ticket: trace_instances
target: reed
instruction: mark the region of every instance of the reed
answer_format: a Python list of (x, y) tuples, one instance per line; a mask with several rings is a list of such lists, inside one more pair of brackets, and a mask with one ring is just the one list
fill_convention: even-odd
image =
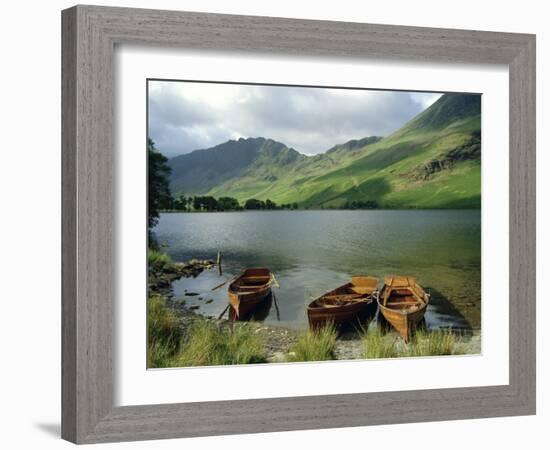
[(319, 361), (331, 360), (335, 359), (334, 351), (336, 346), (337, 332), (333, 324), (328, 324), (315, 330), (309, 330), (300, 336), (295, 345), (291, 347), (288, 359), (292, 362)]
[(462, 338), (450, 330), (435, 330), (431, 331), (423, 330), (417, 330), (409, 343), (405, 343), (395, 333), (391, 332), (386, 334), (379, 326), (363, 332), (363, 355), (364, 359), (385, 358), (457, 355), (465, 353)]
[(463, 354), (462, 343), (462, 338), (449, 329), (433, 330), (434, 331), (419, 330), (414, 334), (410, 343), (407, 347), (405, 356), (415, 357), (422, 356), (431, 356), (454, 355)]
[(394, 333), (386, 334), (379, 325), (367, 330), (363, 330), (363, 356), (365, 359), (386, 358), (391, 358), (401, 356), (401, 353), (396, 344), (398, 339)]
[(173, 362), (177, 366), (200, 366), (241, 364), (262, 363), (267, 361), (264, 342), (253, 330), (249, 324), (243, 323), (232, 328), (228, 327), (221, 327), (210, 321), (203, 319), (197, 319), (190, 326), (187, 336)]
[(161, 272), (164, 268), (172, 263), (170, 256), (166, 253), (158, 250), (149, 248), (147, 253), (148, 261), (148, 265), (150, 272)]
[(183, 332), (179, 324), (179, 321), (175, 313), (166, 307), (166, 299), (159, 295), (152, 295), (147, 302), (147, 331), (148, 335), (147, 350), (147, 366), (150, 368), (163, 367), (167, 367), (171, 365), (171, 360), (178, 351), (183, 336)]

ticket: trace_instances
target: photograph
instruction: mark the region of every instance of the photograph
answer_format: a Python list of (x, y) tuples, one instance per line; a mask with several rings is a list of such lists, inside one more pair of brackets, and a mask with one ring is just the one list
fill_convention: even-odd
[(388, 90), (335, 86), (302, 86), (191, 80), (148, 79), (146, 84), (147, 114), (146, 147), (147, 163), (147, 369), (199, 366), (289, 363), (390, 358), (449, 357), (481, 354), (481, 159), (481, 93)]

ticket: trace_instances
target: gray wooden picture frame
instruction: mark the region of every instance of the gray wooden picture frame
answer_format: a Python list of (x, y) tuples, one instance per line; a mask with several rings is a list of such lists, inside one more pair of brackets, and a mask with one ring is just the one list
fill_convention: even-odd
[[(280, 431), (535, 414), (535, 399), (535, 47), (535, 35), (243, 16), (89, 6), (76, 6), (62, 12), (62, 416), (62, 438), (78, 443), (85, 443)], [(509, 384), (497, 386), (336, 395), (115, 407), (113, 401), (113, 367), (112, 360), (114, 285), (113, 239), (114, 183), (113, 103), (114, 99), (113, 55), (116, 44), (142, 44), (202, 50), (261, 52), (268, 55), (298, 55), (337, 58), (378, 58), (419, 61), (506, 64), (509, 69), (510, 183)]]

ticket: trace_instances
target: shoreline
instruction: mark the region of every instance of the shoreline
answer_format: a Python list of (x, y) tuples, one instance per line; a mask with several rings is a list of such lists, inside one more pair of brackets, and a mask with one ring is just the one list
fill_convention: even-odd
[[(185, 335), (193, 322), (197, 320), (206, 320), (221, 328), (234, 327), (250, 327), (256, 335), (264, 341), (267, 358), (267, 363), (277, 363), (288, 362), (288, 358), (292, 356), (291, 348), (297, 343), (299, 339), (307, 330), (297, 330), (256, 321), (238, 322), (233, 322), (228, 319), (204, 315), (186, 305), (185, 299), (176, 299), (171, 296), (171, 286), (172, 282), (182, 278), (198, 277), (204, 270), (212, 270), (216, 265), (214, 261), (209, 259), (203, 260), (193, 259), (187, 262), (179, 262), (167, 264), (162, 270), (149, 275), (148, 285), (149, 293), (161, 295), (167, 298), (167, 306), (175, 313), (179, 320), (179, 325)], [(355, 330), (338, 334), (334, 351), (334, 360), (364, 360), (363, 356), (364, 338)], [(476, 329), (471, 336), (464, 337), (458, 345), (464, 355), (472, 355), (481, 354), (481, 331)], [(397, 337), (397, 333), (391, 329), (387, 334)]]
[(158, 213), (169, 214), (175, 213), (196, 214), (230, 213), (254, 213), (259, 212), (263, 213), (282, 212), (311, 212), (334, 211), (480, 211), (481, 214), (481, 208), (465, 207), (466, 208), (455, 207), (449, 208), (445, 207), (437, 208), (417, 208), (413, 207), (405, 208), (386, 208), (381, 207), (377, 208), (358, 208), (354, 209), (350, 208), (328, 208), (286, 209), (276, 209), (238, 210), (216, 211), (195, 211), (173, 210), (159, 210)]

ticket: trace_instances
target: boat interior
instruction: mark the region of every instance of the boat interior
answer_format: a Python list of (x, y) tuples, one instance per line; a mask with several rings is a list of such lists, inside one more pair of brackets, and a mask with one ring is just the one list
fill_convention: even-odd
[(425, 305), (426, 302), (424, 293), (419, 286), (418, 286), (414, 277), (387, 277), (384, 282), (385, 282), (382, 295), (382, 305), (389, 309), (398, 310), (413, 310), (418, 309)]

